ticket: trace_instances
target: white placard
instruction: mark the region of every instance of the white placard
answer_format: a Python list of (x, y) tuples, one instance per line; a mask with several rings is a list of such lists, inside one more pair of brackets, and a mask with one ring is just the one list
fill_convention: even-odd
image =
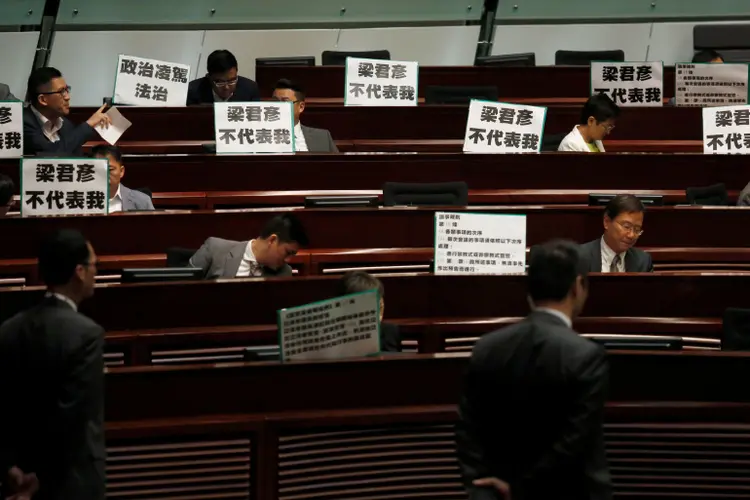
[(619, 106), (641, 107), (646, 106), (663, 106), (663, 62), (591, 62), (591, 95), (605, 93)]
[(750, 105), (743, 106), (711, 107), (702, 109), (704, 154), (750, 154)]
[(129, 120), (122, 115), (116, 107), (111, 107), (106, 114), (111, 118), (111, 124), (106, 128), (100, 125), (95, 128), (95, 129), (102, 138), (111, 145), (115, 145), (116, 143), (122, 135), (132, 124)]
[(748, 64), (680, 63), (676, 65), (676, 80), (675, 85), (676, 93), (675, 102), (676, 106), (695, 107), (740, 105), (748, 103)]
[(23, 154), (23, 103), (16, 101), (0, 101), (0, 158), (20, 158)]
[(489, 101), (477, 100), (471, 100), (469, 109), (463, 151), (468, 152), (491, 153), (539, 153), (541, 148), (547, 108)]
[(399, 61), (355, 58), (349, 56), (346, 61), (345, 96), (345, 106), (372, 106), (381, 107), (416, 106), (418, 97), (418, 62), (412, 61)]
[(473, 274), (491, 275), (510, 274), (521, 274), (525, 272), (526, 249), (526, 215), (515, 215), (435, 212), (434, 273), (440, 275)]
[(377, 290), (372, 290), (278, 311), (279, 342), (282, 355), (282, 361), (332, 359), (363, 356), (380, 353), (379, 296)]
[(109, 168), (107, 159), (79, 158), (44, 158), (40, 159), (21, 159), (21, 213), (23, 217), (34, 216), (63, 215), (107, 214), (109, 201)]
[(172, 107), (185, 106), (186, 102), (190, 72), (190, 65), (135, 57), (121, 54), (118, 59), (118, 66), (115, 80), (114, 99), (115, 104), (122, 104), (144, 106), (168, 106)]
[(293, 102), (216, 102), (214, 108), (216, 151), (222, 153), (293, 153), (295, 148)]

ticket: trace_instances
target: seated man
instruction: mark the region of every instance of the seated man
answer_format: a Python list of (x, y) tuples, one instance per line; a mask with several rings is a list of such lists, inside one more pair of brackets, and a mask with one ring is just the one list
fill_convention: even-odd
[(93, 148), (92, 155), (95, 158), (106, 158), (109, 162), (109, 191), (110, 195), (109, 206), (109, 213), (124, 212), (136, 210), (155, 210), (151, 198), (147, 195), (139, 191), (132, 190), (121, 184), (121, 180), (125, 172), (121, 152), (117, 146), (100, 145)]
[(337, 153), (339, 152), (333, 140), (329, 131), (305, 126), (300, 123), (300, 118), (305, 108), (305, 92), (300, 86), (290, 80), (282, 79), (277, 82), (273, 94), (273, 98), (278, 101), (285, 102), (292, 102), (294, 107), (294, 117), (295, 125), (294, 129), (295, 141), (295, 150), (298, 152), (328, 152)]
[(621, 194), (614, 197), (606, 206), (603, 219), (604, 233), (602, 237), (581, 246), (582, 254), (589, 259), (590, 267), (589, 272), (622, 273), (653, 272), (653, 263), (650, 254), (633, 247), (642, 233), (645, 208), (641, 201), (635, 196), (628, 194)]
[(0, 174), (0, 217), (4, 217), (9, 211), (13, 203), (13, 198), (15, 187), (11, 178), (4, 174)]
[(620, 112), (618, 107), (606, 94), (600, 94), (589, 97), (582, 110), (580, 122), (573, 129), (562, 141), (558, 147), (558, 151), (595, 152), (605, 152), (602, 141), (615, 127), (615, 121)]
[(383, 323), (384, 307), (384, 287), (381, 281), (368, 273), (361, 271), (350, 271), (343, 275), (340, 282), (340, 295), (347, 295), (377, 289), (380, 297), (380, 326), (381, 348), (381, 352), (401, 352), (401, 340), (398, 325), (390, 323)]
[(24, 111), (23, 123), (24, 135), (24, 155), (34, 155), (41, 152), (50, 155), (82, 157), (82, 145), (96, 136), (96, 126), (108, 127), (112, 120), (105, 113), (106, 104), (96, 111), (85, 123), (75, 126), (66, 117), (70, 111), (70, 88), (58, 70), (50, 67), (42, 67), (33, 70), (28, 80), (27, 97), (29, 105)]
[(260, 91), (255, 81), (238, 75), (238, 64), (234, 55), (227, 50), (216, 50), (209, 55), (207, 61), (207, 75), (202, 78), (191, 81), (189, 85), (187, 97), (187, 105), (210, 104), (217, 102), (235, 102), (260, 101)]
[(708, 49), (709, 50), (702, 50), (695, 53), (692, 59), (692, 63), (712, 63), (721, 64), (725, 62), (722, 55), (716, 51)]
[(203, 269), (203, 278), (210, 279), (218, 278), (292, 276), (292, 269), (287, 263), (300, 249), (308, 244), (308, 238), (302, 225), (296, 217), (290, 214), (276, 215), (265, 224), (258, 238), (241, 242), (212, 237), (208, 238), (197, 252), (190, 258), (189, 266)]

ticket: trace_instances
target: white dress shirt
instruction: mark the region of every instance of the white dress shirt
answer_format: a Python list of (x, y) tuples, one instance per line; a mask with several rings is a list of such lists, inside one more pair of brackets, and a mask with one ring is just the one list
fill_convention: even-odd
[[(601, 273), (610, 273), (610, 267), (615, 257), (615, 253), (605, 242), (602, 236), (601, 243), (601, 253), (602, 257), (601, 264)], [(617, 272), (624, 273), (625, 271), (625, 258), (626, 252), (621, 252), (623, 253), (619, 254), (620, 258), (617, 264)]]
[(122, 199), (120, 186), (118, 185), (117, 191), (113, 197), (109, 199), (109, 213), (121, 212), (123, 209)]
[(257, 261), (252, 250), (252, 244), (254, 240), (250, 240), (247, 245), (237, 272), (235, 277), (258, 277), (262, 276), (262, 272), (261, 267)]
[(48, 139), (52, 142), (57, 142), (60, 140), (59, 131), (63, 125), (63, 120), (60, 116), (55, 122), (53, 122), (44, 116), (32, 105), (30, 105), (31, 110), (41, 124), (43, 132)]
[(305, 152), (309, 151), (306, 143), (304, 134), (301, 128), (301, 123), (299, 122), (294, 126), (295, 144), (295, 152)]
[(568, 316), (561, 312), (557, 310), (549, 308), (542, 307), (534, 308), (534, 312), (543, 312), (554, 316), (558, 318), (564, 322), (568, 328), (572, 328), (572, 321)]
[(73, 310), (77, 312), (77, 305), (73, 300), (66, 296), (62, 294), (56, 293), (46, 292), (46, 296), (50, 297), (51, 296), (57, 297), (56, 298), (61, 301), (64, 302), (74, 309)]

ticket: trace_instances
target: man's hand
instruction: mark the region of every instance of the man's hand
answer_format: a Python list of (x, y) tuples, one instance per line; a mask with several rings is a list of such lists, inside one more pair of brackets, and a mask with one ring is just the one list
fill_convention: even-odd
[(111, 119), (104, 111), (108, 104), (103, 104), (86, 122), (93, 128), (101, 127), (108, 128), (111, 123)]
[(473, 481), (473, 485), (479, 487), (486, 487), (495, 489), (506, 500), (511, 500), (511, 494), (510, 487), (508, 483), (499, 479), (495, 477), (489, 477), (478, 479)]
[(12, 496), (7, 497), (7, 500), (31, 500), (33, 496), (39, 489), (39, 484), (37, 476), (33, 473), (27, 474), (17, 467), (13, 466), (8, 472), (8, 486)]

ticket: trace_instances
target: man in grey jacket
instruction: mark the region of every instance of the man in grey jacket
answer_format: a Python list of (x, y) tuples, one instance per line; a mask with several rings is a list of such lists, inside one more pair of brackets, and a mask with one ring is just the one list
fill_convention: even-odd
[(115, 146), (100, 145), (93, 148), (92, 152), (92, 156), (96, 158), (106, 158), (109, 162), (109, 191), (110, 195), (109, 206), (109, 213), (124, 212), (138, 210), (154, 210), (154, 206), (150, 197), (142, 192), (130, 189), (121, 184), (121, 180), (125, 173), (125, 169), (123, 164), (121, 151)]
[(293, 103), (294, 109), (294, 119), (295, 151), (300, 152), (310, 152), (337, 153), (339, 152), (328, 130), (305, 126), (300, 123), (300, 118), (305, 108), (305, 93), (303, 88), (294, 82), (286, 79), (282, 79), (277, 82), (273, 94), (273, 98), (278, 101)]

